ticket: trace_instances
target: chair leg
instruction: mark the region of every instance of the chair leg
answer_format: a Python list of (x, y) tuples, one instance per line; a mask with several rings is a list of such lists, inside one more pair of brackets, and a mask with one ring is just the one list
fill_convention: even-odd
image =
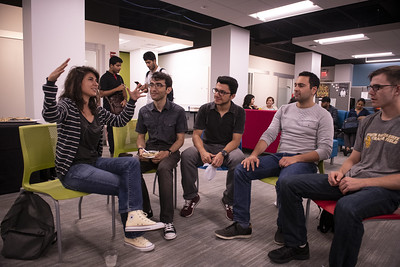
[(116, 231), (115, 227), (116, 229), (115, 222), (115, 196), (111, 196), (112, 208), (112, 236), (114, 239)]
[(156, 171), (153, 185), (153, 194), (157, 196), (159, 196), (155, 193), (156, 187), (158, 176)]
[(334, 161), (334, 157), (333, 156), (330, 160), (330, 164), (333, 165)]
[(306, 227), (307, 229), (309, 215), (310, 211), (310, 207), (311, 199), (307, 199), (306, 209), (306, 213), (305, 218), (306, 216), (305, 221)]
[(56, 221), (57, 239), (57, 245), (59, 258), (59, 262), (62, 262), (62, 241), (61, 228), (60, 211), (59, 204), (57, 200), (54, 200), (56, 212)]
[(110, 195), (107, 195), (107, 204), (108, 206), (109, 202)]
[(80, 220), (82, 216), (81, 215), (81, 208), (83, 197), (80, 197), (78, 207), (78, 216), (79, 220)]
[(176, 210), (177, 207), (177, 170), (175, 166), (174, 171), (174, 206)]

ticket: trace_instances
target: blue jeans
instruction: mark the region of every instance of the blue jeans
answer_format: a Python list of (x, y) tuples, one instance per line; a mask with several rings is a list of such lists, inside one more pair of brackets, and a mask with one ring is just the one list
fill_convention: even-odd
[[(279, 167), (279, 161), (282, 157), (293, 156), (296, 154), (280, 153), (259, 157), (260, 162), (258, 167), (253, 172), (250, 168), (249, 172), (240, 164), (236, 166), (234, 177), (234, 203), (233, 207), (234, 213), (234, 221), (244, 224), (248, 224), (250, 221), (251, 188), (251, 181), (268, 177), (275, 176), (279, 177), (276, 188), (278, 204), (280, 201), (280, 181), (284, 179), (291, 179), (292, 175), (296, 174), (311, 173), (315, 173), (317, 170), (315, 163), (310, 163), (302, 162), (296, 163), (284, 168)], [(278, 227), (281, 227), (280, 217), (278, 212), (278, 219), (277, 221)]]
[[(119, 211), (124, 229), (126, 224), (127, 214), (129, 211), (142, 210), (141, 174), (140, 169), (140, 164), (137, 158), (131, 157), (121, 157), (117, 158), (98, 158), (94, 165), (86, 164), (76, 164), (71, 166), (67, 174), (62, 180), (64, 187), (74, 190), (83, 192), (118, 196), (119, 200)], [(126, 238), (134, 238), (143, 235), (143, 232), (126, 232), (124, 230)]]
[(345, 195), (340, 192), (339, 188), (330, 186), (326, 174), (305, 174), (303, 175), (293, 176), (289, 179), (281, 180), (281, 214), (283, 223), (282, 227), (285, 243), (285, 245), (292, 247), (302, 245), (307, 242), (307, 234), (302, 198), (308, 198), (322, 200), (338, 200), (334, 214), (335, 231), (330, 252), (329, 261), (331, 267), (338, 266), (355, 266), (356, 264), (364, 230), (362, 222), (364, 218), (380, 215), (393, 213), (398, 207), (400, 203), (400, 191), (389, 190), (379, 187), (366, 187), (358, 191)]

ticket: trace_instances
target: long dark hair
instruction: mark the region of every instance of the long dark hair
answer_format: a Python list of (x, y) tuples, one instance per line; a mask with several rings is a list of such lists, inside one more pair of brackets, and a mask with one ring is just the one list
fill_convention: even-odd
[[(82, 81), (86, 74), (91, 73), (95, 75), (97, 80), (99, 80), (99, 73), (93, 68), (89, 66), (82, 66), (78, 67), (73, 67), (69, 72), (65, 81), (64, 86), (64, 90), (60, 97), (61, 98), (68, 98), (75, 102), (79, 109), (82, 110), (84, 105), (84, 101), (82, 95)], [(91, 110), (92, 114), (95, 114), (99, 103), (99, 97), (98, 95), (95, 97), (90, 97), (88, 105), (90, 110)]]
[(252, 99), (255, 98), (254, 95), (250, 94), (247, 94), (244, 99), (242, 107), (245, 109), (251, 109), (250, 104)]

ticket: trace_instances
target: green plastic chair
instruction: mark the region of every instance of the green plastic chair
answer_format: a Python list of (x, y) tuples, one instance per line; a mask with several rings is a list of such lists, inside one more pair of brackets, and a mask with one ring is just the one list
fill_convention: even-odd
[[(274, 177), (269, 177), (261, 179), (259, 180), (265, 183), (267, 183), (271, 185), (276, 186), (276, 182), (278, 181), (278, 177)], [(306, 226), (307, 224), (308, 218), (309, 216), (311, 199), (307, 199), (306, 210), (306, 216), (305, 214), (306, 220)], [(324, 161), (320, 160), (318, 164), (318, 170), (320, 174), (324, 174)]]
[[(125, 153), (138, 151), (137, 142), (138, 134), (136, 131), (136, 126), (137, 120), (135, 119), (129, 122), (123, 127), (113, 127), (114, 145), (114, 157), (118, 157), (121, 153)], [(174, 201), (175, 209), (177, 206), (177, 171), (175, 166), (174, 171)], [(158, 176), (155, 168), (146, 172), (147, 173), (155, 173), (155, 176), (153, 186), (153, 194), (157, 195), (155, 192), (157, 181)], [(145, 138), (148, 139), (148, 134), (146, 134)]]
[[(49, 196), (54, 200), (56, 215), (57, 243), (59, 257), (59, 261), (62, 262), (62, 248), (61, 225), (59, 200), (63, 200), (76, 198), (80, 198), (78, 207), (79, 219), (81, 219), (81, 209), (82, 197), (88, 195), (87, 193), (66, 189), (58, 179), (37, 183), (30, 183), (31, 174), (34, 172), (55, 167), (55, 150), (57, 139), (57, 128), (56, 124), (42, 124), (40, 125), (32, 125), (19, 127), (20, 140), (24, 164), (24, 169), (22, 183), (22, 190), (30, 191)], [(112, 212), (112, 230), (113, 238), (115, 235), (115, 209), (113, 205)]]

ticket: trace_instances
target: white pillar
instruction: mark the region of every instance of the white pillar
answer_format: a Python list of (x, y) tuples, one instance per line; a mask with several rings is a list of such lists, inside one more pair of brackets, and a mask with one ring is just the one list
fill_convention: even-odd
[(353, 74), (353, 69), (354, 65), (350, 64), (337, 64), (339, 65), (335, 65), (335, 69), (334, 82), (352, 82)]
[(25, 96), (26, 113), (29, 117), (43, 121), (41, 113), (43, 105), (43, 99), (44, 95), (42, 89), (46, 77), (67, 58), (72, 58), (64, 74), (58, 79), (59, 93), (63, 90), (63, 84), (66, 76), (71, 66), (84, 65), (85, 55), (85, 0), (72, 0), (68, 1), (58, 0), (43, 0), (37, 1), (23, 0), (23, 20), (24, 50)]
[(319, 77), (320, 77), (321, 69), (321, 55), (313, 52), (306, 52), (302, 53), (296, 53), (295, 62), (295, 79), (297, 78), (299, 73), (303, 71), (308, 71), (313, 73)]
[[(248, 91), (248, 77), (249, 55), (249, 41), (250, 35), (249, 31), (232, 25), (228, 25), (223, 27), (212, 30), (211, 55), (211, 79), (210, 83), (212, 87), (214, 87), (218, 76), (222, 76), (226, 75), (234, 78), (238, 81), (239, 87), (236, 96), (233, 100), (236, 104), (241, 106), (244, 98)], [(209, 101), (213, 101), (212, 97)]]

